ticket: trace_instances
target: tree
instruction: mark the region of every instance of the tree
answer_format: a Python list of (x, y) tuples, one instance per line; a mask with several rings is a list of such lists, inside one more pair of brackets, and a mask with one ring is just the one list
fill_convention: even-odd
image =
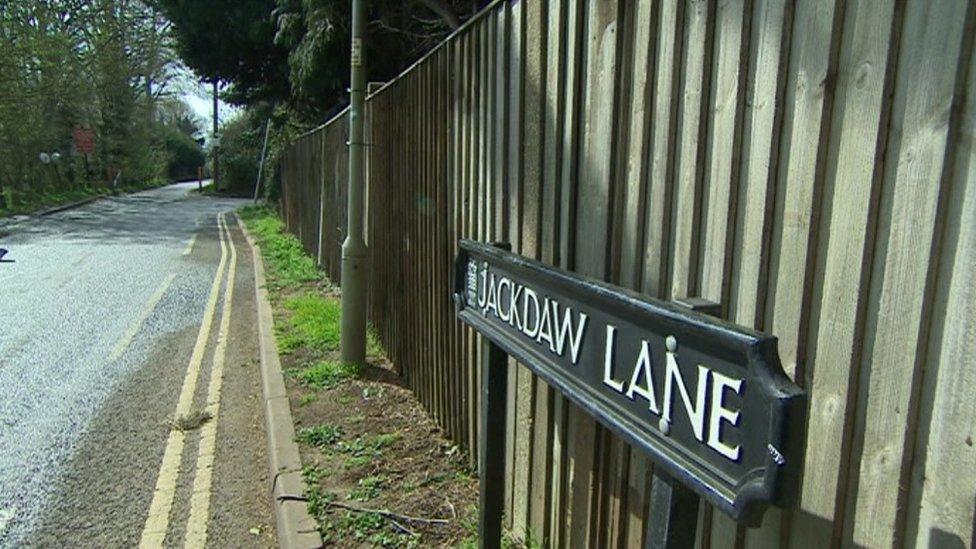
[[(277, 24), (276, 43), (288, 49), (289, 79), (292, 87), (291, 104), (302, 118), (318, 122), (346, 97), (346, 83), (349, 75), (350, 7), (348, 0), (278, 0), (274, 15)], [(471, 2), (436, 0), (398, 1), (379, 0), (367, 3), (369, 23), (365, 42), (368, 78), (375, 81), (385, 81), (399, 73), (410, 63), (437, 44), (459, 26), (462, 18), (468, 18), (476, 12), (478, 6)]]
[[(0, 185), (33, 194), (45, 188), (87, 184), (104, 180), (108, 168), (122, 171), (124, 183), (148, 183), (159, 179), (166, 172), (167, 150), (156, 131), (155, 105), (168, 96), (168, 84), (178, 66), (167, 21), (145, 0), (36, 0), (29, 2), (0, 2), (0, 37), (5, 45), (0, 50), (0, 158)], [(96, 130), (96, 153), (91, 159), (71, 158), (72, 130), (78, 126)], [(63, 162), (57, 171), (37, 161), (40, 153), (58, 152)]]
[[(238, 104), (249, 105), (267, 102), (286, 106), (307, 123), (318, 123), (344, 99), (348, 73), (350, 12), (348, 0), (156, 0), (156, 4), (173, 24), (180, 56), (204, 80), (220, 79), (231, 84), (224, 98)], [(477, 9), (476, 3), (462, 0), (380, 0), (369, 2), (370, 22), (366, 43), (370, 79), (386, 80), (398, 73), (411, 61), (435, 45)]]
[(269, 100), (278, 102), (287, 100), (290, 92), (287, 70), (287, 50), (274, 43), (275, 28), (272, 13), (275, 7), (274, 0), (157, 0), (153, 3), (172, 23), (178, 51), (183, 60), (200, 77), (208, 81), (218, 80), (230, 83), (233, 87), (226, 93), (234, 103), (243, 104)]

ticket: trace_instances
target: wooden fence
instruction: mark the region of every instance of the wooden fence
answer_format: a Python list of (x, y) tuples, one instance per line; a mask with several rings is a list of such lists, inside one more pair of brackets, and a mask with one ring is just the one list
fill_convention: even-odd
[[(699, 519), (699, 544), (710, 547), (973, 546), (976, 491), (976, 194), (974, 1), (959, 0), (729, 0), (723, 1), (497, 0), (422, 60), (368, 97), (368, 236), (372, 265), (370, 317), (401, 373), (433, 416), (470, 455), (477, 455), (479, 359), (476, 336), (455, 321), (449, 295), (457, 239), (506, 240), (521, 254), (664, 299), (698, 295), (721, 303), (724, 318), (777, 335), (784, 366), (811, 397), (802, 491), (795, 509), (768, 512), (761, 528), (746, 530), (704, 505)], [(650, 464), (514, 363), (510, 375), (507, 523), (514, 532), (553, 547), (639, 547), (644, 528)], [(288, 226), (337, 281), (346, 210), (346, 121), (342, 115), (298, 140), (283, 158), (283, 212)]]

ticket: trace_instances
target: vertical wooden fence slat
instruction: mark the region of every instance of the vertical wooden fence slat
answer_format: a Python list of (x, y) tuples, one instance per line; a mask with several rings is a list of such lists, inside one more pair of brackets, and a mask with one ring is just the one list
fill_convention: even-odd
[[(466, 120), (466, 87), (467, 77), (465, 60), (468, 49), (465, 41), (462, 36), (458, 41), (456, 80), (456, 111), (455, 146), (456, 156), (454, 188), (454, 196), (455, 242), (464, 236), (464, 168), (466, 164), (465, 146)], [(452, 400), (454, 440), (463, 441), (467, 432), (467, 426), (462, 424), (466, 393), (464, 383), (467, 355), (467, 347), (466, 342), (467, 328), (454, 321), (457, 326)], [(455, 256), (458, 251), (455, 244)]]
[[(490, 166), (490, 140), (492, 124), (490, 107), (492, 82), (488, 76), (491, 70), (489, 52), (494, 49), (489, 35), (491, 20), (487, 18), (478, 22), (478, 54), (479, 58), (478, 85), (479, 108), (477, 193), (478, 203), (478, 224), (477, 241), (490, 241), (491, 201), (488, 173)], [(477, 333), (477, 360), (475, 364), (476, 374), (474, 379), (475, 391), (475, 403), (474, 412), (470, 420), (474, 427), (472, 445), (469, 454), (469, 466), (476, 467), (480, 448), (480, 429), (482, 422), (478, 419), (482, 409), (483, 393), (481, 389), (484, 379), (483, 365), (485, 348), (482, 335)]]
[[(609, 225), (608, 229), (610, 256), (608, 260), (606, 279), (615, 284), (621, 284), (621, 268), (624, 240), (624, 234), (632, 230), (626, 226), (625, 207), (627, 200), (626, 164), (630, 135), (630, 127), (627, 116), (634, 81), (633, 58), (627, 53), (633, 51), (637, 5), (633, 2), (620, 2), (617, 7), (615, 41), (613, 45), (615, 62), (611, 79), (615, 82), (610, 113), (613, 128), (610, 140), (610, 207), (608, 217)], [(602, 434), (604, 447), (599, 466), (600, 492), (597, 496), (598, 529), (593, 541), (596, 545), (620, 546), (625, 535), (625, 518), (627, 487), (630, 464), (629, 445), (610, 431), (605, 429)]]
[[(478, 184), (479, 161), (480, 155), (478, 138), (480, 131), (480, 42), (477, 32), (480, 22), (474, 24), (468, 35), (470, 65), (468, 69), (469, 74), (468, 89), (469, 98), (468, 115), (470, 122), (468, 129), (467, 201), (467, 237), (476, 240), (480, 239), (478, 234), (480, 211)], [(469, 329), (468, 339), (469, 349), (466, 380), (467, 384), (467, 403), (465, 421), (467, 429), (467, 443), (465, 447), (469, 449), (476, 448), (478, 406), (480, 390), (478, 383), (478, 372), (481, 352), (480, 337), (473, 329)], [(473, 454), (469, 453), (469, 459), (473, 459)]]
[[(527, 47), (529, 58), (534, 61), (538, 54), (542, 72), (540, 76), (538, 101), (542, 126), (537, 129), (542, 138), (540, 152), (540, 219), (538, 241), (538, 257), (547, 264), (555, 264), (557, 246), (559, 183), (559, 167), (562, 119), (561, 74), (564, 46), (564, 5), (562, 0), (548, 0), (544, 11), (538, 14), (538, 30), (534, 31)], [(553, 465), (553, 426), (554, 391), (542, 379), (537, 379), (533, 415), (533, 455), (529, 509), (529, 525), (535, 541), (544, 546), (550, 546), (552, 488), (554, 483)], [(535, 20), (536, 14), (532, 13), (529, 21)], [(538, 43), (533, 39), (538, 32)]]
[[(575, 255), (574, 245), (576, 214), (576, 197), (578, 178), (579, 123), (580, 115), (581, 58), (583, 49), (583, 2), (579, 0), (565, 0), (565, 72), (562, 79), (562, 93), (565, 113), (561, 116), (563, 131), (558, 147), (560, 151), (559, 190), (559, 227), (556, 253), (558, 266), (569, 269)], [(557, 394), (553, 399), (552, 490), (550, 520), (550, 537), (553, 547), (567, 547), (569, 542), (570, 515), (566, 512), (571, 486), (571, 469), (568, 465), (569, 431), (569, 401)]]
[[(617, 37), (620, 6), (615, 2), (595, 2), (588, 5), (586, 15), (586, 37), (583, 70), (584, 93), (582, 99), (578, 192), (574, 271), (600, 279), (608, 277), (609, 242), (605, 239), (593, 238), (594, 234), (607, 233), (610, 226), (611, 187), (614, 152), (614, 132), (613, 115), (615, 107), (614, 79), (617, 73)], [(570, 522), (568, 543), (572, 546), (591, 543), (591, 535), (597, 522), (594, 493), (599, 488), (598, 457), (603, 451), (600, 441), (605, 438), (593, 419), (576, 406), (569, 406), (569, 451), (570, 487), (566, 504)]]
[(436, 234), (437, 264), (431, 267), (437, 272), (438, 312), (435, 319), (438, 329), (438, 336), (435, 343), (436, 367), (440, 381), (437, 396), (441, 406), (440, 425), (445, 425), (448, 398), (447, 381), (450, 364), (447, 352), (449, 348), (449, 325), (453, 316), (453, 305), (449, 295), (452, 284), (452, 262), (450, 244), (447, 231), (447, 218), (448, 154), (449, 150), (447, 145), (449, 92), (447, 68), (448, 50), (441, 50), (435, 56), (436, 77), (433, 92), (436, 98), (436, 106), (434, 114), (434, 145), (436, 149), (436, 205), (435, 212), (437, 229)]
[[(645, 221), (644, 213), (647, 208), (648, 175), (650, 171), (650, 141), (653, 111), (653, 90), (656, 70), (654, 41), (657, 36), (656, 30), (660, 7), (658, 3), (642, 2), (637, 5), (633, 20), (634, 34), (629, 66), (634, 75), (629, 104), (621, 117), (629, 120), (628, 137), (624, 168), (620, 180), (624, 197), (621, 213), (623, 229), (621, 236), (618, 284), (640, 292), (644, 251)], [(638, 452), (631, 451), (629, 457), (623, 522), (620, 527), (618, 547), (643, 548), (644, 521), (648, 506), (647, 500), (650, 462)]]
[[(522, 77), (521, 43), (522, 29), (522, 8), (518, 5), (509, 5), (507, 10), (508, 24), (508, 31), (506, 39), (508, 58), (508, 100), (506, 165), (508, 188), (508, 200), (507, 207), (509, 223), (505, 240), (511, 244), (512, 251), (518, 253), (520, 244), (521, 224), (521, 173), (520, 164), (522, 103), (521, 99)], [(516, 452), (516, 445), (519, 435), (516, 417), (516, 404), (518, 399), (517, 384), (517, 367), (513, 359), (509, 359), (509, 374), (507, 387), (506, 440), (506, 506), (507, 512), (505, 522), (507, 528), (514, 529), (517, 501), (520, 488), (517, 481)], [(520, 493), (525, 493), (523, 486)]]
[(972, 484), (958, 480), (971, 477), (976, 469), (976, 454), (973, 449), (976, 421), (976, 394), (971, 390), (976, 384), (976, 370), (960, 358), (976, 356), (976, 234), (971, 228), (976, 218), (976, 59), (971, 50), (964, 53), (963, 59), (968, 58), (968, 81), (963, 91), (962, 120), (950, 146), (955, 148), (938, 279), (946, 282), (935, 290), (927, 363), (939, 367), (926, 373), (921, 401), (916, 459), (909, 499), (905, 545), (959, 547), (971, 542), (974, 508)]
[[(541, 119), (540, 104), (543, 91), (542, 72), (543, 55), (542, 2), (521, 2), (517, 8), (520, 13), (520, 36), (513, 39), (513, 47), (519, 48), (522, 62), (520, 137), (518, 141), (520, 170), (518, 174), (521, 193), (521, 227), (516, 248), (523, 255), (534, 258), (538, 256), (541, 150)], [(524, 366), (518, 365), (516, 370), (515, 467), (512, 533), (524, 539), (536, 535), (529, 522), (529, 505), (535, 483), (545, 480), (534, 478), (533, 446), (535, 430), (539, 427), (534, 422), (535, 404), (535, 376)]]

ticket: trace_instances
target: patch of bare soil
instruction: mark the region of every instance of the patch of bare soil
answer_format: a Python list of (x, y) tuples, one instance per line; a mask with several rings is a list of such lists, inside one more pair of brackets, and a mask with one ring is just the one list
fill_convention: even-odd
[[(478, 483), (475, 474), (466, 468), (467, 458), (448, 440), (396, 374), (386, 357), (371, 355), (368, 365), (326, 388), (303, 383), (300, 373), (319, 360), (339, 360), (335, 351), (322, 354), (299, 348), (281, 357), (306, 478), (310, 488), (307, 497), (311, 514), (319, 523), (325, 546), (344, 547), (439, 547), (476, 546)], [(289, 311), (279, 306), (283, 299), (277, 299), (276, 322), (287, 321)]]

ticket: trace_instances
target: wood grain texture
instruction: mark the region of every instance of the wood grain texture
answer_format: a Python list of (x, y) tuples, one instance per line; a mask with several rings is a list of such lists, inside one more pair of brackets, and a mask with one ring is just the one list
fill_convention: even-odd
[(875, 258), (871, 277), (865, 347), (862, 360), (852, 465), (856, 464), (858, 475), (851, 478), (848, 513), (852, 513), (845, 536), (856, 544), (898, 544), (907, 484), (906, 466), (913, 451), (912, 418), (917, 402), (932, 297), (934, 268), (945, 204), (944, 172), (950, 132), (956, 122), (951, 115), (958, 74), (945, 67), (958, 67), (967, 9), (965, 1), (936, 5), (926, 2), (908, 2), (892, 110), (891, 137), (886, 153)]
[[(919, 409), (919, 429), (906, 524), (905, 544), (921, 547), (961, 547), (973, 543), (974, 503), (972, 484), (959, 481), (976, 477), (976, 453), (973, 442), (976, 434), (976, 396), (971, 389), (976, 385), (976, 370), (973, 359), (976, 355), (976, 232), (971, 229), (976, 216), (976, 69), (971, 43), (964, 59), (968, 57), (967, 82), (957, 97), (962, 112), (957, 131), (952, 136), (952, 163), (947, 168), (949, 189), (937, 276), (926, 361), (927, 366)], [(972, 33), (971, 15), (966, 32)]]
[[(655, 70), (655, 44), (660, 6), (651, 2), (642, 2), (637, 5), (633, 15), (633, 33), (632, 46), (623, 50), (630, 53), (629, 70), (633, 73), (629, 105), (622, 106), (621, 118), (628, 120), (628, 138), (621, 176), (623, 201), (621, 214), (622, 222), (618, 283), (625, 287), (640, 291), (642, 282), (648, 177), (650, 170), (650, 143), (653, 109), (653, 90)], [(643, 547), (644, 522), (648, 507), (648, 494), (650, 462), (640, 453), (628, 449), (625, 491), (621, 523), (615, 536), (616, 546), (627, 547)]]
[[(614, 77), (616, 73), (617, 17), (616, 2), (596, 2), (587, 5), (584, 63), (582, 67), (583, 88), (579, 153), (578, 195), (575, 230), (575, 254), (573, 268), (576, 272), (597, 278), (607, 278), (609, 239), (592, 238), (594, 234), (605, 234), (609, 229), (611, 173), (614, 155), (613, 148)], [(569, 427), (568, 466), (571, 474), (566, 505), (570, 523), (568, 543), (571, 547), (589, 543), (598, 519), (595, 515), (593, 495), (598, 486), (598, 462), (600, 430), (594, 420), (577, 407), (569, 405)]]
[[(735, 199), (739, 175), (739, 158), (741, 146), (741, 119), (744, 106), (744, 62), (747, 58), (749, 29), (748, 11), (752, 7), (742, 0), (732, 0), (718, 5), (715, 11), (713, 52), (711, 69), (713, 74), (705, 123), (709, 129), (707, 136), (702, 187), (701, 222), (697, 269), (699, 273), (696, 294), (721, 304), (724, 312), (728, 310), (727, 297), (729, 256), (727, 252), (731, 223), (735, 216)], [(710, 533), (711, 547), (734, 547), (741, 536), (737, 534), (735, 523), (724, 514), (712, 512)]]
[[(553, 98), (549, 91), (550, 81), (548, 73), (553, 59), (559, 60), (558, 56), (548, 56), (551, 42), (556, 41), (554, 49), (558, 52), (559, 2), (527, 3), (525, 108), (526, 112), (525, 164), (524, 169), (526, 180), (534, 179), (537, 192), (535, 215), (535, 251), (531, 256), (551, 264), (555, 224), (553, 220), (555, 209), (555, 181), (548, 173), (553, 163), (545, 161), (550, 150), (549, 140), (553, 139), (551, 111), (548, 104)], [(552, 436), (552, 390), (544, 381), (532, 376), (533, 402), (531, 425), (532, 451), (528, 508), (527, 539), (545, 545), (548, 541), (549, 517), (552, 474), (551, 444)], [(551, 23), (556, 18), (554, 32)]]
[[(562, 79), (563, 112), (561, 119), (563, 130), (559, 144), (559, 210), (558, 241), (556, 247), (556, 260), (559, 267), (566, 269), (571, 268), (575, 255), (575, 242), (576, 198), (578, 181), (580, 102), (579, 90), (582, 78), (581, 61), (583, 42), (583, 2), (579, 0), (563, 0), (565, 4), (565, 72)], [(552, 547), (567, 547), (571, 518), (566, 511), (572, 475), (569, 466), (570, 423), (569, 416), (570, 404), (562, 395), (554, 395), (552, 408), (553, 424), (552, 457), (552, 485), (549, 539)]]
[[(517, 5), (510, 5), (508, 9), (509, 27), (507, 42), (509, 65), (508, 108), (507, 125), (508, 147), (506, 157), (508, 196), (509, 233), (505, 239), (517, 253), (521, 246), (522, 214), (521, 154), (522, 122), (522, 70), (522, 9)], [(506, 440), (506, 457), (511, 477), (510, 499), (507, 507), (506, 520), (507, 527), (511, 530), (516, 529), (515, 516), (518, 512), (517, 506), (524, 504), (515, 502), (521, 499), (524, 503), (524, 483), (520, 489), (517, 483), (516, 446), (519, 436), (517, 417), (518, 387), (518, 366), (514, 360), (510, 358), (507, 390), (508, 400)]]
[(698, 288), (696, 278), (699, 246), (705, 141), (707, 130), (705, 117), (710, 73), (706, 68), (710, 65), (711, 37), (714, 29), (712, 3), (701, 0), (686, 0), (685, 19), (683, 27), (680, 95), (678, 103), (677, 138), (674, 173), (675, 183), (672, 207), (673, 218), (670, 251), (672, 258), (670, 277), (670, 299), (697, 295)]

